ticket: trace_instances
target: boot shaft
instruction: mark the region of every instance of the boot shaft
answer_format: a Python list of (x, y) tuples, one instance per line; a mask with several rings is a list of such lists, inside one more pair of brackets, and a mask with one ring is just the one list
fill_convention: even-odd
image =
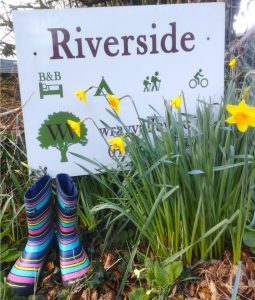
[(35, 182), (26, 192), (24, 198), (27, 220), (29, 237), (36, 239), (41, 239), (42, 235), (45, 236), (52, 227), (52, 199), (51, 180), (51, 176), (45, 175)]
[(67, 239), (71, 239), (76, 232), (77, 218), (77, 203), (78, 193), (75, 185), (73, 181), (69, 175), (65, 174), (58, 174), (56, 178), (57, 186), (57, 204), (58, 218), (59, 234)]

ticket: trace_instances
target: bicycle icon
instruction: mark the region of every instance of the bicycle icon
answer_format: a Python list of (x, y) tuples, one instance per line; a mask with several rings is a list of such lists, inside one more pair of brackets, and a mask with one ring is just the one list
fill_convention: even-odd
[[(208, 82), (209, 83), (207, 78), (205, 78), (204, 75), (202, 73), (202, 69), (198, 69), (200, 70), (194, 75), (194, 78), (189, 81), (189, 87), (193, 89), (197, 87), (199, 85), (204, 88), (208, 86)], [(204, 78), (200, 79), (201, 76), (202, 78), (203, 76)]]

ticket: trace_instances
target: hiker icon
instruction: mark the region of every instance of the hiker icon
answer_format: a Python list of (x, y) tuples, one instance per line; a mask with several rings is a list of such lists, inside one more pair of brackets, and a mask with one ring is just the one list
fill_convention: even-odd
[(159, 72), (158, 74), (158, 72), (154, 72), (156, 73), (151, 77), (151, 82), (153, 85), (151, 91), (154, 91), (154, 87), (156, 91), (158, 91), (160, 86), (161, 80), (158, 79)]
[[(204, 88), (208, 86), (208, 79), (204, 77), (204, 75), (202, 73), (202, 69), (200, 68), (196, 74), (195, 73), (194, 78), (189, 81), (189, 87), (193, 89), (197, 87), (199, 85)], [(205, 78), (202, 78), (203, 77)]]
[(144, 88), (144, 92), (149, 92), (149, 88), (151, 84), (149, 81), (149, 76), (147, 76), (145, 80), (143, 82)]
[(159, 72), (156, 71), (151, 77), (151, 78), (149, 82), (149, 76), (147, 76), (145, 80), (143, 82), (144, 90), (142, 91), (146, 92), (159, 91), (161, 80), (158, 78)]

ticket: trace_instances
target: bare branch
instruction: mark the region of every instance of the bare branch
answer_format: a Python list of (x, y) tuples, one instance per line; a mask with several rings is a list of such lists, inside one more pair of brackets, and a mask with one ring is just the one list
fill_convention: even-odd
[(241, 49), (247, 41), (252, 39), (253, 37), (255, 40), (255, 25), (249, 29), (239, 40), (235, 40), (232, 44), (230, 48), (230, 51), (233, 52), (236, 50), (238, 50), (240, 51)]

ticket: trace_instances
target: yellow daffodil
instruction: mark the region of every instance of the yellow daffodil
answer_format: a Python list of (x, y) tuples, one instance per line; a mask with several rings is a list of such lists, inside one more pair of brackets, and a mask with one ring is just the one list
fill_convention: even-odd
[(232, 69), (235, 68), (237, 61), (238, 57), (231, 59), (229, 63), (229, 67)]
[(122, 137), (116, 137), (107, 141), (111, 146), (111, 148), (114, 152), (114, 150), (119, 150), (122, 155), (126, 154), (125, 153), (124, 140), (125, 135), (120, 136)]
[(107, 94), (106, 97), (109, 102), (111, 108), (118, 114), (120, 113), (120, 102), (121, 98), (117, 98), (116, 96), (109, 94)]
[(79, 98), (79, 100), (83, 101), (85, 105), (87, 101), (87, 92), (93, 87), (91, 87), (85, 90), (78, 90), (73, 93), (73, 94)]
[(80, 121), (78, 122), (70, 120), (67, 120), (67, 122), (70, 127), (79, 138), (80, 136), (81, 123)]
[(229, 105), (231, 104), (226, 105), (226, 108), (228, 112), (232, 114), (232, 116), (227, 119), (226, 122), (230, 124), (236, 124), (237, 127), (240, 132), (246, 132), (249, 126), (254, 127), (255, 127), (255, 107), (248, 107), (244, 99), (237, 105)]
[(180, 109), (182, 98), (181, 100), (181, 95), (180, 95), (175, 98), (170, 102), (170, 106), (172, 106), (176, 108), (178, 111)]

